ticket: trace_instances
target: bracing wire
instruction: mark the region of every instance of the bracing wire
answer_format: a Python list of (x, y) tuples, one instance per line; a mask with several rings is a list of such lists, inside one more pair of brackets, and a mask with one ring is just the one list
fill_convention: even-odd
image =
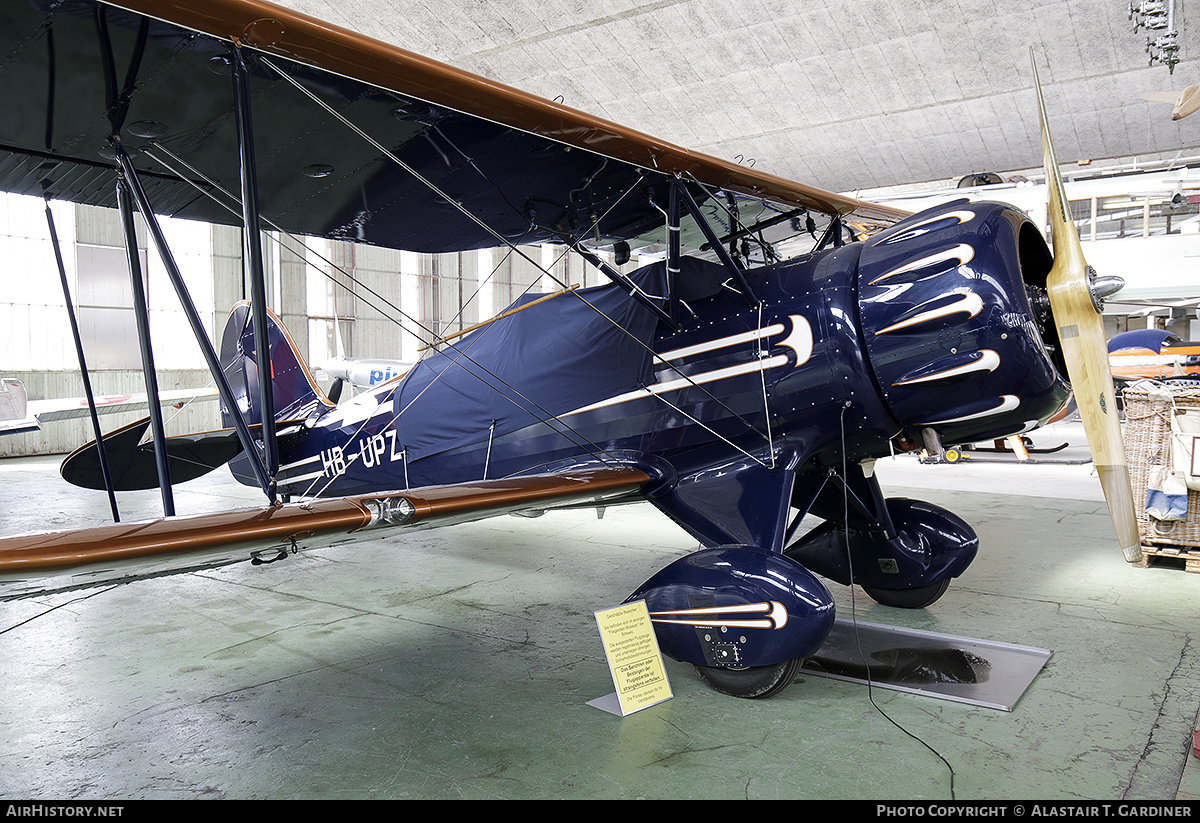
[[(761, 231), (756, 233), (742, 221), (739, 215), (735, 213), (717, 197), (712, 188), (698, 179), (692, 174), (687, 174), (688, 179), (703, 190), (708, 197), (710, 202), (723, 212), (730, 222), (731, 229), (735, 227), (748, 236), (754, 237), (755, 244), (759, 246), (764, 256), (768, 257), (777, 262), (784, 259), (774, 245), (763, 237)], [(775, 208), (769, 201), (759, 200), (760, 204), (769, 209)]]
[[(592, 442), (558, 417), (551, 414), (545, 409), (529, 400), (514, 387), (504, 381), (487, 369), (471, 360), (465, 353), (464, 349), (456, 348), (455, 351), (461, 359), (474, 365), (500, 385), (528, 403), (531, 408), (522, 406), (513, 397), (505, 397), (524, 411), (532, 412), (530, 408), (539, 411), (547, 423), (553, 421), (565, 428), (566, 432), (559, 431), (576, 445), (586, 450), (594, 457), (603, 461), (608, 456), (605, 449)], [(353, 284), (362, 288), (394, 310), (403, 319), (428, 334), (430, 338), (435, 340), (440, 338), (433, 329), (427, 327), (373, 289), (367, 286), (344, 269), (298, 239), (285, 232), (277, 226), (269, 221), (264, 219), (266, 223), (280, 232), (280, 238), (285, 237), (294, 242), (307, 252), (311, 252), (329, 266), (343, 275)], [(148, 150), (146, 154), (154, 159), (166, 168), (170, 169), (183, 179), (187, 180), (159, 158), (156, 157)], [(369, 416), (359, 427), (352, 437), (357, 437), (371, 418)], [(171, 155), (174, 160), (188, 166), (185, 162), (160, 145), (159, 148)], [(380, 406), (392, 397), (391, 393), (380, 397)], [(387, 317), (387, 314), (368, 301), (364, 300), (383, 316)], [(232, 196), (211, 181), (205, 181), (227, 195)], [(478, 379), (486, 383), (485, 378), (473, 372), (469, 372)], [(525, 287), (525, 293), (535, 284), (531, 283)], [(579, 440), (572, 439), (567, 433), (578, 436)], [(227, 204), (221, 204), (232, 212), (233, 208)], [(538, 266), (539, 271), (546, 273), (544, 267)], [(612, 458), (617, 464), (621, 464), (619, 460)], [(394, 422), (397, 417), (393, 417), (389, 422)], [(500, 264), (493, 271), (497, 271)], [(327, 271), (325, 276), (330, 276)], [(392, 318), (393, 322), (399, 322)], [(361, 299), (361, 295), (356, 295)]]
[[(536, 262), (509, 240), (493, 230), (459, 204), (455, 203), (452, 199), (445, 195), (430, 181), (426, 179), (410, 167), (372, 138), (322, 101), (291, 77), (282, 71), (268, 60), (264, 58), (263, 61), (279, 75), (341, 122), (364, 138), (391, 159), (436, 193), (440, 195), (449, 202), (455, 205), (468, 217), (491, 234), (505, 246), (509, 249), (508, 256), (517, 255), (522, 257), (532, 264), (535, 268), (541, 271), (548, 277), (563, 286), (561, 281), (555, 274)], [(418, 328), (424, 328), (422, 324), (411, 317), (398, 307), (378, 293), (363, 284), (350, 274), (334, 264), (330, 261), (326, 261), (331, 267), (336, 269), (342, 273), (349, 281), (359, 287), (363, 288), (375, 297), (390, 307), (400, 316)], [(578, 435), (571, 426), (556, 415), (551, 415), (548, 411), (537, 406), (537, 404), (529, 403), (541, 412), (545, 422), (555, 421), (565, 428), (567, 431)], [(488, 370), (480, 366), (480, 370), (488, 374), (497, 384), (501, 384), (507, 389), (528, 402), (528, 398), (524, 398), (515, 388), (509, 385)], [(737, 413), (730, 409), (730, 413), (743, 422), (750, 430), (758, 432), (769, 443), (771, 439), (769, 431), (765, 436), (755, 425), (744, 419)], [(694, 386), (702, 391), (711, 398), (723, 406), (725, 405), (722, 401), (715, 397), (705, 388), (696, 383), (687, 375), (680, 375), (686, 380)], [(579, 435), (586, 443), (580, 443), (575, 441), (577, 445), (590, 451), (594, 449), (598, 452), (605, 452), (598, 444), (592, 443), (588, 446), (588, 439)], [(452, 141), (446, 140), (452, 147), (466, 158), (471, 165), (483, 176), (483, 173), (474, 162), (473, 160), (464, 154), (454, 145)], [(189, 168), (193, 173), (197, 173), (195, 169), (191, 169), (186, 162), (172, 154), (165, 147), (157, 146), (170, 155), (175, 161)], [(231, 201), (236, 202), (236, 198), (222, 189), (210, 180), (205, 180), (209, 185), (220, 191), (228, 197)], [(608, 318), (596, 307), (592, 306), (593, 309), (619, 329), (628, 334), (626, 330), (610, 318)], [(648, 351), (655, 358), (659, 359), (658, 354), (654, 351), (642, 341), (635, 338), (636, 342)], [(615, 208), (618, 203), (632, 191), (635, 189), (637, 184), (635, 184), (610, 207), (610, 209)], [(461, 349), (456, 349), (456, 355), (468, 362), (471, 362), (470, 357), (465, 354)], [(706, 424), (693, 418), (694, 422), (711, 432), (716, 433)], [(150, 153), (150, 156), (165, 167), (170, 168), (170, 165), (164, 162)], [(426, 329), (426, 331), (436, 342), (438, 335), (431, 330)], [(528, 411), (516, 400), (510, 397), (509, 400), (515, 403), (518, 407)], [(735, 445), (734, 447), (751, 457), (754, 457), (740, 447)], [(222, 204), (233, 213), (236, 213), (232, 206), (226, 204)], [(586, 299), (579, 295), (575, 295), (586, 304), (591, 305)], [(302, 243), (300, 243), (301, 248), (308, 250), (308, 247)], [(486, 382), (486, 379), (477, 374), (476, 377)], [(176, 172), (181, 179), (187, 179), (185, 176)], [(363, 423), (364, 427), (371, 418), (368, 417)], [(674, 405), (669, 403), (658, 395), (666, 403), (674, 408)], [(280, 231), (281, 237), (287, 234), (280, 229)], [(216, 199), (211, 193), (207, 193), (211, 198)], [(559, 258), (566, 256), (566, 251)], [(205, 179), (203, 175), (200, 175), (201, 179)], [(566, 436), (567, 432), (560, 432)], [(574, 439), (568, 436), (569, 441)], [(326, 276), (332, 276), (325, 272)], [(322, 257), (318, 253), (317, 257)], [(471, 299), (475, 299), (473, 294)], [(368, 305), (373, 305), (368, 301)], [(531, 284), (526, 290), (533, 285)], [(378, 306), (374, 307), (378, 310)], [(199, 186), (193, 183), (198, 188)], [(441, 136), (446, 139), (444, 135)], [(307, 261), (307, 254), (305, 258)], [(263, 221), (269, 223), (269, 221)]]
[[(332, 117), (366, 141), (390, 160), (420, 182), (501, 244), (539, 269), (562, 288), (567, 288), (567, 284), (531, 258), (509, 240), (460, 203), (374, 138), (334, 109), (308, 89), (265, 57), (261, 57), (261, 62)], [(688, 382), (725, 408), (751, 430), (755, 432), (765, 440), (766, 436), (751, 423), (729, 408), (724, 403), (686, 375), (682, 375)], [(571, 293), (580, 300), (626, 335), (630, 333), (575, 291)], [(662, 361), (657, 352), (636, 337), (628, 335), (655, 360)], [(636, 187), (636, 183), (613, 204), (613, 208)]]

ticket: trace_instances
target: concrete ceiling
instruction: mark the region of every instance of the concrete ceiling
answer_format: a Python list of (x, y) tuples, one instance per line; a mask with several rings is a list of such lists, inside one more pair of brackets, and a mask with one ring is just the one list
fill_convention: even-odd
[(1042, 162), (1029, 52), (1036, 54), (1060, 162), (1200, 157), (1200, 114), (1172, 122), (1168, 105), (1142, 101), (1142, 94), (1177, 91), (1200, 80), (1200, 15), (1186, 15), (1188, 0), (1175, 0), (1181, 60), (1173, 71), (1148, 64), (1145, 28), (1135, 33), (1127, 0), (1009, 0), (731, 0), (282, 0), (282, 5), (634, 128), (690, 148), (831, 190), (851, 191), (934, 181), (954, 182), (965, 173), (1033, 169)]

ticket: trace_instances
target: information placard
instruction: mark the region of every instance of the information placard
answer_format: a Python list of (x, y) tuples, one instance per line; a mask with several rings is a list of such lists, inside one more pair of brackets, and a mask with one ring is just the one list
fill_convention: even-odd
[(594, 612), (614, 684), (621, 716), (627, 715), (671, 698), (672, 696), (661, 654), (645, 602), (637, 601), (612, 608)]

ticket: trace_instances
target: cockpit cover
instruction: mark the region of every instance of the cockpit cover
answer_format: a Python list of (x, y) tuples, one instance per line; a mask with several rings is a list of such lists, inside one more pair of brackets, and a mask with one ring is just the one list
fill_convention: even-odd
[[(653, 381), (652, 348), (658, 317), (619, 287), (609, 285), (565, 293), (480, 328), (417, 364), (394, 393), (395, 426), (411, 460), (416, 460), (466, 444), (484, 442), (597, 401), (643, 386)], [(649, 295), (666, 295), (666, 264), (658, 262), (634, 271), (628, 277)], [(699, 260), (684, 258), (681, 280), (712, 280), (712, 271), (721, 267)], [(510, 308), (521, 306), (542, 296), (525, 295)]]

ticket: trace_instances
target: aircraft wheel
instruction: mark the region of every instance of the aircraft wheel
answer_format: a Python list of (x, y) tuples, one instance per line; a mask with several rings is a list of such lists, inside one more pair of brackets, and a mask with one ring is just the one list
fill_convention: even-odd
[(887, 589), (864, 585), (862, 587), (869, 596), (880, 604), (900, 608), (918, 609), (926, 607), (937, 601), (946, 591), (950, 583), (950, 578), (946, 578), (941, 581), (924, 586), (904, 589)]
[(697, 673), (710, 686), (719, 692), (736, 697), (754, 699), (767, 698), (779, 692), (793, 681), (803, 662), (803, 658), (794, 658), (780, 663), (757, 667), (737, 668), (695, 666)]

